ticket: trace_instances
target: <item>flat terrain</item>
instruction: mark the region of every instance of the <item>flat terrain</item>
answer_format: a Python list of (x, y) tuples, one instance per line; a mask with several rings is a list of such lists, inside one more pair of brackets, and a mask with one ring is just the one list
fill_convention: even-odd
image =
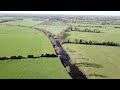
[[(40, 56), (42, 54), (47, 54), (45, 53), (51, 54), (55, 54), (54, 50), (51, 43), (47, 37), (41, 32), (36, 30), (25, 27), (14, 26), (0, 25), (0, 56), (8, 56), (6, 57), (21, 55), (27, 57), (25, 56), (30, 55), (32, 54), (36, 56)], [(20, 78), (28, 79), (26, 78), (35, 79), (33, 78), (42, 79), (66, 79), (71, 78), (68, 74), (58, 58), (40, 58), (38, 59), (32, 59), (14, 60), (8, 60), (0, 61), (0, 78), (10, 78), (8, 79), (15, 78)]]
[[(86, 26), (90, 26), (88, 27), (77, 27), (80, 29), (92, 29), (90, 30), (96, 29), (101, 31), (103, 33), (97, 33), (83, 32), (74, 31), (70, 32), (67, 32), (66, 37), (65, 35), (64, 40), (70, 39), (71, 41), (75, 41), (73, 40), (77, 39), (92, 40), (100, 42), (107, 41), (111, 41), (115, 42), (120, 43), (120, 28), (113, 28), (115, 27), (119, 27), (119, 25), (104, 25), (96, 24), (98, 25), (94, 24), (82, 24), (76, 23), (76, 24), (83, 26), (81, 25)], [(89, 27), (91, 26), (102, 26), (103, 28)], [(74, 23), (70, 24), (74, 26)], [(104, 28), (105, 26), (107, 28)]]
[(65, 69), (58, 58), (41, 58), (39, 59), (33, 59), (17, 60), (12, 60), (0, 61), (0, 79), (69, 79), (71, 78), (67, 73)]
[[(120, 52), (120, 47), (109, 46), (91, 45), (72, 44), (71, 44), (65, 44), (63, 45), (67, 52), (79, 68), (79, 69), (85, 73), (88, 78), (96, 78), (101, 79), (103, 78), (108, 79), (108, 78), (112, 79), (116, 78), (120, 78), (120, 58), (119, 60)], [(64, 36), (64, 40), (68, 40), (69, 39), (71, 41), (75, 41), (75, 39), (81, 40), (79, 39), (88, 40), (93, 40), (99, 42), (107, 41), (111, 41), (115, 42), (120, 43), (120, 28), (113, 28), (117, 26), (117, 27), (120, 25), (108, 25), (92, 24), (82, 24), (78, 23), (75, 25), (94, 26), (98, 25), (100, 26), (107, 27), (105, 28), (84, 27), (78, 27), (81, 29), (86, 29), (84, 28), (93, 29), (97, 29), (103, 32), (104, 33), (100, 33), (82, 32), (73, 31), (71, 32), (67, 32), (65, 38)], [(72, 24), (73, 26), (76, 24)]]
[(120, 58), (119, 60), (120, 53), (120, 49), (119, 47), (105, 46), (101, 46), (89, 45), (67, 44), (62, 45), (64, 46), (64, 47), (67, 51), (70, 56), (74, 61), (76, 64), (80, 69), (81, 70), (85, 73), (88, 78), (100, 78), (98, 79), (107, 78), (120, 78)]
[[(120, 28), (113, 28), (116, 27), (120, 27), (120, 25), (102, 25), (94, 20), (90, 21), (85, 20), (81, 21), (77, 20), (75, 20), (79, 22), (75, 23), (65, 23), (56, 19), (41, 19), (41, 21), (35, 21), (31, 19), (33, 18), (24, 18), (24, 20), (11, 21), (0, 23), (0, 57), (6, 56), (7, 57), (13, 56), (17, 56), (19, 55), (27, 57), (27, 55), (30, 55), (39, 56), (42, 54), (55, 54), (55, 52), (51, 43), (49, 39), (41, 32), (31, 28), (17, 26), (20, 25), (27, 26), (31, 26), (44, 29), (56, 35), (58, 34), (65, 29), (70, 25), (72, 25), (72, 27), (76, 27), (80, 29), (90, 29), (92, 30), (97, 29), (101, 31), (103, 33), (82, 32), (74, 31), (68, 32), (67, 31), (65, 36), (64, 37), (64, 41), (68, 40), (69, 38), (69, 41), (75, 42), (75, 39), (91, 40), (99, 42), (104, 42), (102, 41), (109, 42), (107, 41), (112, 42), (120, 43)], [(64, 49), (65, 49), (73, 61), (84, 74), (90, 79), (116, 79), (120, 78), (120, 47), (112, 46), (93, 45), (71, 44), (63, 44)], [(12, 78), (29, 79), (27, 78), (34, 79), (72, 79), (66, 71), (58, 57), (54, 58), (47, 58), (43, 57), (45, 58), (33, 59), (11, 60), (7, 60), (1, 61), (0, 59), (0, 78)], [(0, 20), (5, 19), (3, 16)], [(102, 26), (102, 28), (98, 27), (95, 26)]]
[(20, 20), (14, 21), (12, 21), (1, 23), (4, 24), (17, 25), (32, 26), (42, 23), (40, 22), (44, 22), (42, 21), (34, 21), (30, 18), (27, 19)]
[(36, 30), (24, 27), (14, 26), (0, 25), (0, 42), (1, 40), (0, 49), (0, 56), (6, 56), (17, 55), (21, 55), (25, 56), (29, 54), (38, 55), (49, 53), (50, 54), (55, 53), (51, 43), (49, 40), (43, 33)]
[(111, 41), (120, 43), (120, 30), (116, 29), (112, 30), (109, 30), (105, 31), (102, 33), (97, 33), (83, 32), (71, 31), (73, 32), (67, 32), (66, 37), (65, 35), (65, 40), (70, 39), (72, 41), (74, 41), (76, 39), (81, 40), (79, 39), (88, 40), (92, 40), (100, 42), (107, 41)]
[(34, 27), (41, 28), (42, 28), (46, 30), (52, 32), (50, 33), (56, 34), (54, 35), (61, 33), (59, 32), (64, 31), (62, 30), (68, 27), (69, 26), (61, 22), (53, 22), (53, 23), (49, 25), (50, 24), (46, 24), (42, 25), (42, 24)]

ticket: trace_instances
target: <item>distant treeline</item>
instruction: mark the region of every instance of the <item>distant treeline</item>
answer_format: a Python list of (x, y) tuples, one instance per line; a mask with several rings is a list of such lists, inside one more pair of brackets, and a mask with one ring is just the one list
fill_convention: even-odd
[(99, 26), (88, 26), (78, 25), (78, 27), (92, 27), (101, 28), (105, 28), (107, 27)]
[(69, 43), (78, 44), (82, 44), (95, 45), (99, 45), (112, 46), (120, 46), (120, 43), (110, 42), (109, 41), (105, 42), (99, 42), (90, 40), (88, 41), (81, 39), (75, 39), (74, 42), (71, 42), (69, 38), (68, 40), (64, 41), (64, 43)]
[(7, 20), (4, 20), (0, 21), (0, 23), (6, 22), (19, 20), (24, 20), (22, 19), (11, 19)]
[(88, 29), (81, 29), (83, 30), (75, 28), (74, 32), (75, 31), (82, 32), (88, 32), (97, 33), (101, 33), (101, 31), (97, 29), (92, 29), (94, 30)]
[(40, 56), (29, 55), (26, 57), (20, 56), (16, 56), (4, 57), (0, 57), (0, 60), (10, 60), (19, 59), (20, 60), (21, 59), (34, 58), (47, 57), (57, 57), (57, 55), (53, 54), (44, 54), (46, 55), (43, 54)]
[(92, 29), (80, 29), (76, 27), (75, 28), (74, 30), (73, 27), (70, 27), (66, 29), (65, 32), (77, 31), (80, 32), (87, 32), (98, 33), (102, 33), (100, 30), (96, 29), (90, 30)]
[(113, 27), (116, 28), (120, 28), (120, 27)]

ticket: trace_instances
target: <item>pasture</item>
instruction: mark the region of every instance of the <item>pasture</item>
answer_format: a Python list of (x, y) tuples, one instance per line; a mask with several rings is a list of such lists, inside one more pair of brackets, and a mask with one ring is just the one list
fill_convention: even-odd
[(53, 22), (53, 23), (49, 25), (50, 24), (44, 24), (46, 25), (39, 24), (41, 25), (35, 26), (35, 27), (44, 29), (51, 32), (52, 33), (56, 35), (58, 34), (62, 31), (64, 31), (62, 30), (68, 27), (68, 25), (67, 24), (60, 22)]
[[(120, 54), (120, 47), (109, 46), (91, 45), (73, 44), (63, 44), (63, 46), (74, 62), (85, 75), (90, 79), (115, 79), (120, 78), (120, 66), (119, 68), (120, 60), (119, 58)], [(80, 32), (76, 31), (66, 32), (66, 35), (64, 37), (64, 41), (68, 40), (72, 42), (75, 42), (75, 39), (81, 40), (79, 39), (88, 40), (86, 41), (91, 40), (99, 42), (107, 41), (111, 41), (115, 42), (120, 43), (120, 29), (118, 28), (113, 28), (117, 26), (117, 27), (120, 25), (101, 25), (97, 23), (95, 24), (88, 24), (72, 23), (73, 27), (76, 26), (80, 25), (87, 26), (95, 26), (97, 25), (102, 26), (107, 28), (103, 28), (87, 27), (77, 27), (80, 29), (86, 29), (84, 28), (93, 29), (97, 29), (101, 31), (102, 31), (102, 33), (98, 33), (84, 32)]]
[[(91, 40), (100, 42), (107, 41), (113, 41), (119, 43), (120, 43), (120, 29), (118, 28), (114, 28), (115, 26), (119, 26), (117, 25), (106, 25), (103, 27), (107, 27), (105, 28), (96, 28), (92, 27), (94, 28), (86, 27), (78, 27), (81, 29), (86, 29), (84, 28), (93, 29), (91, 30), (96, 29), (97, 29), (103, 32), (101, 33), (97, 33), (83, 32), (74, 31), (70, 32), (67, 32), (64, 38), (64, 40), (71, 39), (69, 40), (73, 42), (75, 39)], [(93, 26), (95, 26), (94, 24)]]
[[(29, 28), (25, 27), (14, 26), (0, 25), (0, 55), (1, 57), (6, 56), (6, 57), (15, 56), (21, 55), (27, 57), (25, 56), (33, 54), (31, 55), (39, 56), (42, 54), (47, 54), (45, 53), (51, 54), (55, 54), (54, 50), (51, 43), (47, 37), (41, 32), (34, 29)], [(67, 73), (61, 62), (58, 58), (40, 58), (38, 59), (32, 59), (14, 60), (6, 60), (0, 61), (0, 79), (21, 79), (58, 79), (70, 79), (70, 77)]]
[(17, 25), (29, 26), (33, 26), (41, 23), (42, 22), (44, 21), (35, 21), (30, 18), (28, 18), (26, 19), (14, 21), (12, 21), (1, 23), (4, 24)]
[(55, 53), (53, 47), (52, 49), (52, 45), (48, 38), (41, 32), (36, 30), (24, 27), (14, 26), (0, 25), (0, 43), (1, 41), (0, 48), (0, 56), (4, 56), (19, 55), (25, 56), (29, 54), (38, 55), (49, 53), (50, 54)]
[(25, 59), (21, 60), (10, 60), (0, 61), (0, 79), (71, 79), (71, 78), (67, 73), (65, 69), (58, 58), (41, 58), (39, 59), (27, 59), (23, 60)]
[(65, 44), (63, 45), (65, 49), (72, 59), (83, 73), (90, 79), (90, 78), (95, 79), (95, 78), (100, 79), (115, 79), (120, 78), (120, 58), (119, 60), (120, 52), (120, 47), (104, 46), (88, 45), (83, 45), (79, 44), (81, 45), (75, 44)]
[[(47, 36), (46, 36), (41, 32), (31, 28), (17, 26), (19, 25), (36, 27), (42, 29), (49, 31), (55, 35), (59, 34), (59, 33), (65, 29), (70, 25), (74, 28), (76, 27), (80, 29), (90, 29), (92, 30), (97, 29), (101, 31), (101, 33), (86, 32), (74, 31), (66, 32), (64, 38), (63, 36), (64, 41), (66, 41), (75, 42), (75, 39), (80, 40), (80, 39), (88, 41), (90, 40), (100, 42), (113, 42), (120, 43), (120, 28), (114, 28), (116, 27), (120, 27), (120, 25), (102, 25), (94, 20), (90, 21), (84, 20), (83, 21), (75, 20), (78, 22), (74, 23), (65, 23), (56, 19), (50, 20), (52, 19), (46, 19), (38, 21), (32, 20), (32, 18), (25, 18), (22, 20), (4, 22), (0, 24), (0, 57), (5, 57), (16, 56), (20, 55), (26, 57), (29, 55), (39, 56), (42, 54), (55, 54), (54, 48), (53, 47), (50, 41)], [(86, 75), (88, 79), (113, 79), (120, 78), (120, 58), (119, 60), (120, 52), (120, 47), (96, 45), (88, 45), (67, 43), (62, 45), (69, 55), (73, 61), (84, 74)], [(54, 58), (47, 58), (43, 57), (41, 58), (33, 59), (27, 58), (29, 59), (13, 60), (6, 60), (0, 61), (0, 79), (6, 78), (9, 79), (13, 78), (18, 79), (68, 79), (72, 79), (66, 71), (58, 57)], [(97, 26), (102, 26), (102, 28), (96, 27)], [(1, 19), (6, 19), (2, 17)]]

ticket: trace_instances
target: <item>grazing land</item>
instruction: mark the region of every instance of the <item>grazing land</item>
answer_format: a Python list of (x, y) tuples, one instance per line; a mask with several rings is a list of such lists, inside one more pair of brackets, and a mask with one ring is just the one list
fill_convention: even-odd
[(71, 39), (69, 40), (73, 42), (75, 39), (79, 39), (80, 41), (80, 39), (87, 40), (92, 40), (100, 42), (107, 41), (112, 41), (120, 43), (120, 30), (116, 29), (112, 29), (108, 30), (104, 30), (103, 33), (97, 33), (83, 32), (71, 31), (73, 32), (67, 32), (65, 38), (64, 36), (65, 40)]
[[(51, 43), (47, 37), (41, 32), (30, 28), (24, 27), (14, 26), (0, 25), (0, 55), (1, 57), (5, 56), (8, 57), (13, 56), (17, 56), (19, 55), (27, 57), (27, 55), (32, 55), (39, 56), (42, 54), (47, 54), (45, 53), (51, 54), (55, 54), (54, 50)], [(3, 78), (8, 79), (14, 78), (27, 79), (35, 79), (33, 78), (40, 79), (69, 79), (71, 78), (68, 74), (58, 58), (40, 58), (38, 59), (34, 59), (8, 60), (0, 61), (0, 78), (3, 79)]]
[[(57, 56), (58, 57), (46, 57), (34, 58), (18, 59), (14, 59), (0, 60), (0, 79), (4, 79), (2, 78), (9, 79), (11, 78), (20, 79), (71, 79), (71, 75), (75, 77), (79, 76), (76, 71), (80, 71), (89, 79), (116, 79), (120, 78), (120, 22), (120, 17), (93, 16), (71, 16), (67, 15), (67, 16), (42, 15), (40, 16), (35, 16), (25, 17), (20, 16), (4, 17), (0, 17), (0, 57), (4, 57), (19, 56), (27, 57), (29, 55), (40, 56), (43, 54), (53, 54)], [(75, 70), (76, 65), (78, 69)], [(68, 66), (71, 65), (71, 68)], [(57, 47), (60, 46), (61, 48)], [(51, 44), (53, 43), (54, 45)], [(59, 61), (62, 60), (64, 61)]]
[(74, 61), (79, 68), (83, 71), (88, 78), (96, 78), (100, 79), (105, 78), (107, 79), (112, 78), (120, 78), (120, 69), (119, 65), (120, 61), (119, 57), (120, 55), (120, 47), (104, 46), (88, 45), (71, 44), (65, 44), (63, 45), (67, 52)]
[(71, 78), (67, 73), (65, 69), (62, 65), (59, 59), (57, 58), (42, 58), (38, 59), (33, 59), (13, 60), (0, 61), (0, 79), (71, 79)]
[[(119, 57), (120, 55), (120, 47), (108, 46), (92, 45), (74, 44), (63, 44), (63, 46), (74, 62), (78, 66), (80, 70), (84, 72), (84, 73), (87, 77), (88, 78), (92, 79), (96, 78), (101, 79), (107, 79), (111, 78), (112, 79), (116, 78), (120, 78), (120, 69), (119, 65), (120, 61)], [(87, 41), (91, 40), (99, 42), (108, 41), (117, 42), (115, 43), (120, 43), (120, 30), (119, 28), (115, 28), (113, 27), (117, 27), (120, 25), (104, 25), (96, 24), (100, 26), (107, 27), (105, 28), (84, 27), (77, 27), (80, 29), (98, 29), (104, 33), (98, 33), (84, 32), (80, 32), (76, 31), (66, 32), (65, 36), (64, 37), (64, 41), (67, 41), (69, 38), (69, 41), (74, 42), (75, 42), (75, 39), (79, 39), (78, 40), (82, 39)], [(94, 24), (78, 24), (78, 22), (75, 27), (74, 25), (74, 23), (72, 24), (74, 28), (79, 25), (90, 26), (97, 26)]]
[(30, 28), (24, 27), (14, 26), (0, 25), (0, 42), (1, 40), (0, 49), (0, 56), (4, 56), (19, 55), (25, 56), (29, 54), (38, 55), (49, 53), (50, 54), (55, 53), (53, 47), (52, 49), (52, 45), (48, 38), (41, 32)]
[(29, 26), (33, 26), (41, 23), (42, 22), (44, 21), (34, 21), (30, 18), (26, 18), (28, 19), (19, 20), (6, 22), (2, 23), (3, 24), (18, 25)]
[(48, 25), (48, 23), (37, 25), (39, 26), (35, 26), (35, 27), (44, 29), (51, 32), (52, 33), (56, 35), (60, 33), (62, 31), (64, 31), (62, 30), (68, 27), (68, 25), (59, 21), (55, 22), (50, 22)]

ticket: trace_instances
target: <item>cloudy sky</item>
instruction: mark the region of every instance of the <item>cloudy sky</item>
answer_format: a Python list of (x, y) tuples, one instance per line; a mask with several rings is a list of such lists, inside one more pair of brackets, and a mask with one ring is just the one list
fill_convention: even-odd
[(0, 13), (11, 14), (58, 14), (71, 15), (109, 15), (116, 16), (120, 16), (120, 11), (0, 11)]

